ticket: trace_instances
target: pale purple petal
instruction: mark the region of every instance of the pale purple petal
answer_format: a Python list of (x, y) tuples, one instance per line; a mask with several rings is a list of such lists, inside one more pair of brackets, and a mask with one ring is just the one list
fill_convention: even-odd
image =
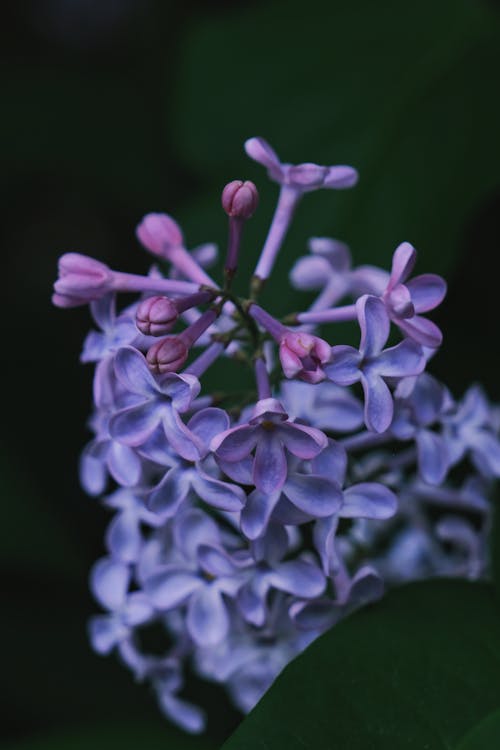
[(303, 163), (301, 164), (288, 166), (285, 168), (286, 172), (286, 181), (291, 185), (300, 189), (308, 190), (321, 187), (327, 174), (327, 168), (311, 163)]
[(183, 458), (189, 461), (198, 461), (203, 451), (203, 447), (196, 435), (188, 429), (173, 407), (163, 409), (163, 425), (166, 437), (173, 450)]
[(89, 622), (89, 637), (93, 650), (100, 654), (105, 655), (110, 653), (120, 640), (128, 636), (129, 631), (127, 627), (117, 620), (107, 615), (93, 616)]
[(313, 598), (320, 595), (324, 590), (326, 581), (323, 574), (319, 568), (311, 563), (301, 560), (295, 560), (279, 564), (274, 571), (271, 572), (266, 576), (269, 583), (276, 588), (291, 594), (305, 598)]
[(196, 558), (198, 547), (202, 544), (209, 544), (217, 547), (220, 543), (220, 532), (217, 523), (200, 509), (190, 509), (188, 512), (184, 513), (174, 528), (175, 541), (177, 546), (183, 551), (188, 559), (193, 560)]
[(248, 497), (244, 508), (241, 514), (241, 528), (243, 532), (248, 539), (256, 539), (262, 535), (268, 523), (273, 510), (280, 496), (280, 491), (268, 493), (262, 492), (257, 489), (252, 492)]
[(281, 164), (278, 156), (266, 140), (260, 137), (254, 137), (247, 140), (244, 145), (245, 150), (248, 156), (255, 161), (263, 165), (268, 169), (279, 174), (281, 171)]
[(334, 238), (324, 237), (313, 237), (308, 240), (308, 245), (311, 252), (318, 256), (322, 256), (326, 258), (328, 262), (330, 275), (332, 269), (339, 273), (343, 273), (349, 271), (351, 264), (351, 254), (347, 244)]
[(287, 471), (287, 464), (284, 449), (278, 436), (275, 430), (268, 432), (262, 428), (259, 432), (259, 438), (256, 446), (253, 474), (255, 487), (265, 493), (272, 493), (278, 491), (283, 485), (286, 479)]
[(410, 338), (422, 345), (427, 347), (436, 348), (440, 346), (442, 342), (442, 333), (436, 324), (426, 318), (416, 315), (409, 319), (395, 321), (401, 330)]
[(197, 377), (188, 373), (184, 374), (168, 373), (160, 378), (159, 384), (163, 393), (169, 397), (175, 410), (182, 413), (188, 410), (192, 402), (198, 395), (201, 387)]
[(375, 569), (369, 566), (362, 566), (356, 573), (351, 582), (348, 604), (353, 605), (357, 607), (380, 599), (384, 592), (384, 583), (382, 579)]
[(137, 454), (129, 447), (116, 441), (111, 441), (107, 457), (108, 467), (110, 473), (113, 478), (119, 485), (130, 487), (135, 485), (139, 482), (141, 475), (141, 462)]
[(154, 606), (160, 609), (170, 609), (183, 603), (199, 588), (203, 586), (201, 579), (195, 574), (173, 565), (169, 565), (160, 569), (144, 581), (144, 591), (150, 599)]
[(450, 463), (450, 459), (445, 440), (438, 434), (426, 429), (422, 429), (417, 432), (416, 439), (418, 454), (418, 461), (420, 473), (425, 482), (435, 485), (441, 484), (447, 473)]
[(328, 282), (332, 272), (330, 264), (326, 258), (315, 256), (300, 258), (293, 267), (290, 273), (290, 280), (294, 287), (301, 290), (314, 290), (323, 288)]
[(287, 498), (303, 512), (314, 518), (318, 518), (332, 515), (339, 510), (342, 502), (342, 493), (337, 483), (325, 477), (312, 475), (290, 474), (286, 482), (283, 491)]
[(194, 641), (200, 646), (213, 646), (221, 642), (227, 635), (229, 628), (229, 617), (222, 597), (216, 586), (208, 585), (199, 589), (192, 597), (189, 604), (187, 618), (187, 628)]
[(416, 261), (416, 252), (413, 246), (407, 242), (403, 242), (396, 249), (393, 255), (391, 274), (388, 288), (391, 289), (396, 285), (405, 281), (412, 271)]
[(151, 398), (159, 394), (159, 387), (149, 369), (145, 358), (138, 350), (131, 347), (122, 347), (116, 354), (114, 364), (116, 375), (124, 387), (131, 392)]
[(361, 354), (351, 346), (343, 345), (332, 346), (332, 359), (331, 363), (324, 366), (323, 369), (329, 379), (339, 386), (345, 386), (350, 385), (356, 382), (360, 379), (360, 373), (359, 368), (362, 358)]
[(208, 447), (213, 438), (229, 429), (229, 417), (225, 411), (219, 408), (209, 407), (196, 413), (188, 422), (188, 428), (198, 437), (202, 444), (208, 451)]
[(359, 176), (357, 170), (349, 166), (337, 165), (328, 168), (327, 174), (324, 180), (323, 186), (326, 188), (333, 188), (338, 189), (349, 188), (357, 184)]
[(106, 544), (113, 558), (124, 563), (132, 563), (137, 561), (142, 544), (142, 537), (140, 531), (138, 517), (135, 511), (131, 510), (116, 514), (109, 526), (106, 533)]
[(254, 448), (259, 436), (258, 429), (256, 425), (244, 425), (229, 429), (219, 435), (211, 441), (211, 450), (215, 452), (218, 457), (224, 461), (236, 462), (244, 459)]
[(297, 423), (285, 423), (276, 427), (274, 432), (284, 443), (288, 451), (299, 458), (307, 460), (316, 457), (328, 444), (328, 439), (323, 432), (313, 427)]
[(382, 484), (374, 483), (361, 483), (352, 486), (344, 491), (342, 508), (339, 513), (340, 517), (350, 518), (388, 519), (396, 513), (397, 507), (397, 498), (394, 493)]
[(389, 427), (391, 423), (393, 415), (393, 402), (390, 390), (382, 378), (375, 373), (368, 373), (363, 376), (361, 380), (365, 397), (365, 421), (367, 428), (379, 433), (385, 432)]
[(384, 303), (377, 297), (370, 295), (364, 295), (357, 300), (356, 307), (361, 333), (360, 347), (359, 350), (363, 357), (369, 358), (378, 355), (383, 348), (388, 338), (390, 329), (390, 323)]
[(178, 468), (174, 467), (167, 471), (165, 475), (161, 481), (150, 495), (147, 504), (149, 509), (156, 513), (162, 514), (166, 513), (169, 518), (174, 514), (187, 497), (190, 487), (191, 474), (183, 468)]
[(217, 578), (225, 576), (235, 576), (236, 569), (229, 555), (222, 549), (207, 545), (201, 544), (198, 549), (198, 562), (205, 572), (212, 576)]
[(392, 288), (386, 299), (389, 311), (391, 315), (397, 318), (406, 318), (411, 317), (416, 313), (410, 293), (406, 285), (402, 284), (398, 284)]
[(500, 442), (496, 436), (484, 430), (477, 430), (474, 436), (471, 446), (472, 454), (473, 458), (482, 472), (486, 468), (486, 475), (496, 476), (500, 476)]
[(266, 615), (265, 598), (266, 590), (257, 592), (253, 587), (251, 582), (243, 585), (239, 591), (237, 597), (237, 603), (242, 615), (246, 621), (257, 627), (261, 626), (265, 623)]
[(193, 488), (200, 498), (213, 507), (230, 512), (238, 512), (243, 506), (246, 499), (246, 495), (242, 488), (232, 484), (215, 479), (198, 469), (197, 473), (193, 475)]
[(338, 517), (334, 516), (333, 517), (318, 520), (314, 526), (313, 537), (315, 547), (320, 557), (324, 573), (328, 575), (338, 567), (338, 560), (335, 545), (335, 536), (338, 524)]
[(447, 394), (445, 387), (434, 378), (427, 373), (423, 373), (417, 380), (416, 384), (411, 397), (411, 404), (418, 424), (424, 426), (430, 425), (437, 420), (446, 402)]
[(116, 413), (111, 419), (109, 425), (109, 430), (112, 437), (125, 444), (131, 446), (140, 446), (151, 434), (159, 423), (161, 419), (162, 414), (156, 401), (151, 400), (141, 404), (124, 409)]
[(85, 491), (90, 495), (95, 497), (101, 494), (105, 490), (107, 482), (107, 473), (105, 461), (108, 445), (108, 441), (93, 441), (86, 446), (82, 453), (79, 464), (79, 473), (80, 481)]
[(347, 467), (347, 455), (345, 450), (340, 444), (330, 439), (326, 448), (316, 457), (312, 461), (311, 465), (312, 469), (312, 473), (325, 477), (336, 482), (339, 486), (343, 485)]
[(128, 596), (125, 608), (123, 614), (123, 620), (126, 625), (133, 627), (146, 622), (153, 616), (154, 610), (148, 598), (141, 591), (134, 591)]
[(94, 596), (104, 608), (113, 611), (118, 610), (124, 605), (130, 579), (130, 570), (128, 566), (118, 561), (114, 561), (108, 558), (102, 558), (96, 563), (92, 569), (90, 579), (90, 587)]
[(416, 312), (421, 313), (429, 311), (435, 308), (441, 303), (446, 294), (447, 286), (443, 278), (434, 274), (423, 274), (409, 281), (406, 285), (410, 293)]
[(386, 377), (403, 377), (420, 374), (425, 367), (426, 361), (421, 346), (413, 341), (406, 339), (395, 346), (385, 350), (369, 365), (370, 371)]
[(234, 481), (243, 485), (251, 485), (253, 481), (253, 457), (248, 456), (239, 461), (235, 462), (226, 461), (217, 456), (217, 462), (221, 470)]
[(167, 690), (163, 691), (157, 690), (158, 700), (160, 707), (167, 717), (174, 723), (186, 731), (193, 734), (198, 734), (204, 731), (206, 724), (205, 712), (196, 706), (178, 697)]

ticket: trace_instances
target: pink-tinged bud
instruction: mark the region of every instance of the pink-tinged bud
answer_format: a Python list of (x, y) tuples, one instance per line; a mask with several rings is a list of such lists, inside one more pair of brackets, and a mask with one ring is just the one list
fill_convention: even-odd
[(142, 301), (139, 305), (136, 312), (136, 324), (139, 331), (145, 335), (158, 336), (163, 335), (171, 330), (175, 324), (178, 318), (178, 312), (174, 302), (165, 296), (153, 296)]
[(168, 259), (171, 248), (183, 246), (183, 235), (179, 226), (171, 217), (166, 214), (160, 213), (151, 213), (144, 216), (144, 217), (136, 229), (136, 236), (145, 248), (156, 255)]
[(331, 361), (331, 346), (321, 338), (304, 332), (294, 332), (290, 331), (283, 336), (280, 342), (279, 351), (280, 360), (286, 377), (296, 377), (309, 383), (317, 383), (323, 380), (326, 376), (321, 366)]
[(163, 374), (171, 372), (177, 372), (184, 364), (188, 356), (188, 348), (180, 336), (170, 336), (155, 343), (147, 352), (146, 357), (147, 362), (150, 369), (154, 374)]
[(231, 217), (245, 219), (249, 219), (257, 209), (259, 201), (259, 195), (256, 186), (250, 181), (234, 180), (226, 185), (223, 190), (221, 200), (224, 211)]
[(113, 288), (113, 272), (104, 264), (90, 257), (77, 253), (67, 253), (60, 257), (58, 266), (59, 277), (54, 286), (53, 303), (60, 307), (72, 307), (82, 305), (101, 298)]

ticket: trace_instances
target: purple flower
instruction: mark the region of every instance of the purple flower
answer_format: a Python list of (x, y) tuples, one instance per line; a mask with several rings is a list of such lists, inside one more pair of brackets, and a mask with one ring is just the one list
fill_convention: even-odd
[(110, 421), (110, 433), (116, 440), (130, 446), (140, 446), (150, 435), (161, 422), (170, 445), (186, 460), (197, 460), (200, 456), (200, 448), (196, 436), (184, 425), (178, 413), (186, 411), (194, 398), (198, 395), (200, 388), (199, 382), (195, 376), (169, 373), (157, 380), (150, 371), (143, 355), (131, 347), (124, 347), (117, 352), (115, 359), (115, 375), (132, 394), (142, 397), (138, 404), (117, 412)]
[(375, 296), (363, 295), (356, 304), (361, 333), (359, 352), (350, 346), (339, 345), (332, 348), (332, 363), (324, 367), (328, 378), (338, 385), (345, 386), (361, 381), (365, 398), (365, 422), (368, 428), (377, 432), (384, 432), (390, 426), (393, 416), (393, 399), (384, 378), (401, 378), (420, 373), (426, 365), (421, 346), (410, 340), (405, 340), (390, 349), (382, 350), (389, 336), (390, 324), (383, 302)]
[(294, 165), (281, 163), (276, 153), (264, 138), (255, 137), (245, 141), (245, 150), (248, 156), (267, 168), (269, 177), (280, 184), (289, 186), (300, 192), (306, 192), (321, 188), (343, 189), (354, 186), (358, 179), (358, 173), (354, 168), (347, 166), (335, 166), (327, 167), (309, 163)]
[(90, 307), (93, 318), (102, 332), (92, 331), (86, 337), (80, 361), (85, 363), (90, 362), (96, 362), (119, 348), (133, 343), (138, 337), (138, 332), (133, 318), (125, 314), (116, 317), (116, 298), (114, 294), (108, 294), (98, 300), (91, 302)]
[(404, 242), (394, 251), (391, 273), (388, 284), (382, 296), (389, 316), (394, 323), (410, 338), (423, 345), (435, 348), (441, 345), (442, 339), (441, 330), (433, 323), (418, 313), (430, 311), (440, 304), (446, 293), (446, 283), (440, 276), (433, 274), (420, 275), (405, 283), (415, 264), (416, 258), (416, 252), (410, 243)]
[(286, 481), (287, 465), (285, 450), (302, 459), (311, 459), (327, 446), (327, 437), (316, 428), (290, 422), (287, 414), (281, 404), (274, 398), (259, 400), (253, 410), (249, 423), (235, 427), (225, 431), (211, 441), (211, 448), (217, 457), (228, 463), (240, 462), (255, 451), (253, 463), (253, 482), (258, 490), (264, 493), (271, 493), (280, 490)]

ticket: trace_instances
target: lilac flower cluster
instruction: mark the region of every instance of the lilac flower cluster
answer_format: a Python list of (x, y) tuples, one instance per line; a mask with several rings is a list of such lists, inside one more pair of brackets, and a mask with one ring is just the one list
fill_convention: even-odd
[[(113, 515), (105, 536), (106, 554), (93, 568), (90, 587), (103, 612), (90, 620), (90, 639), (98, 654), (117, 653), (136, 678), (151, 683), (163, 713), (191, 733), (204, 730), (204, 711), (189, 701), (184, 683), (187, 664), (204, 678), (224, 685), (240, 710), (248, 712), (284, 666), (327, 628), (358, 607), (380, 597), (386, 585), (437, 575), (476, 577), (486, 575), (491, 485), (500, 474), (500, 412), (491, 406), (479, 386), (473, 386), (459, 402), (425, 369), (441, 342), (441, 331), (425, 314), (438, 306), (446, 293), (445, 281), (432, 273), (411, 277), (417, 255), (407, 241), (395, 249), (391, 272), (371, 266), (352, 267), (348, 246), (334, 238), (311, 238), (308, 253), (290, 271), (293, 286), (318, 293), (308, 309), (279, 320), (257, 302), (286, 236), (295, 208), (307, 191), (353, 187), (358, 175), (351, 166), (284, 165), (264, 139), (252, 138), (244, 145), (249, 156), (264, 165), (280, 189), (277, 207), (245, 299), (232, 290), (245, 223), (258, 207), (258, 193), (253, 183), (234, 180), (222, 192), (222, 205), (229, 218), (229, 237), (223, 284), (219, 285), (204, 270), (215, 260), (213, 245), (187, 251), (180, 226), (166, 214), (148, 214), (138, 226), (137, 237), (146, 250), (171, 265), (166, 277), (154, 265), (147, 277), (118, 272), (87, 256), (72, 253), (61, 256), (53, 303), (62, 308), (88, 304), (97, 328), (85, 340), (81, 361), (95, 363), (93, 438), (81, 454), (81, 484), (91, 496), (101, 496)], [(246, 363), (255, 373), (255, 390), (235, 409), (231, 394), (212, 395), (201, 390), (204, 372), (220, 357)], [(344, 320), (359, 325), (359, 347), (328, 343), (329, 329)], [(117, 311), (115, 298), (119, 292), (137, 292), (137, 302)], [(153, 652), (147, 644), (152, 625), (163, 634), (164, 644)]]

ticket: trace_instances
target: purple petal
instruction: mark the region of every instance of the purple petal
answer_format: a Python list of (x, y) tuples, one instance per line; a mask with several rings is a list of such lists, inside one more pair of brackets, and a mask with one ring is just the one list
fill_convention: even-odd
[(315, 547), (320, 557), (324, 574), (328, 575), (338, 567), (338, 562), (335, 544), (335, 536), (338, 524), (338, 518), (334, 516), (330, 518), (321, 519), (316, 522), (314, 526), (313, 537)]
[(111, 441), (107, 458), (109, 471), (114, 480), (122, 486), (131, 487), (135, 485), (139, 482), (141, 475), (141, 462), (138, 456), (131, 448), (116, 441)]
[(360, 379), (360, 373), (359, 368), (362, 357), (358, 350), (346, 345), (332, 346), (332, 362), (324, 366), (323, 369), (329, 380), (340, 386), (345, 386), (350, 385), (356, 382)]
[(304, 257), (298, 260), (290, 272), (290, 280), (294, 287), (301, 290), (312, 290), (321, 289), (327, 284), (332, 272), (331, 266), (326, 258), (315, 256), (317, 257)]
[(173, 450), (183, 458), (189, 461), (197, 461), (201, 456), (203, 448), (195, 434), (188, 429), (173, 407), (163, 409), (163, 425), (166, 437)]
[(206, 573), (213, 577), (234, 576), (236, 569), (229, 555), (222, 549), (207, 545), (202, 544), (198, 549), (198, 560), (200, 565)]
[(338, 189), (349, 188), (357, 184), (359, 176), (357, 170), (349, 166), (339, 165), (335, 166), (329, 167), (323, 185), (326, 188), (331, 188)]
[(187, 628), (194, 641), (200, 646), (209, 647), (220, 643), (227, 635), (229, 628), (229, 619), (225, 604), (220, 593), (214, 585), (205, 585), (192, 597), (188, 608), (187, 621)]
[(436, 348), (440, 346), (442, 342), (442, 334), (438, 326), (431, 321), (423, 317), (417, 315), (409, 319), (403, 320), (397, 320), (396, 322), (400, 329), (410, 338), (422, 345), (427, 347)]
[(159, 391), (158, 385), (148, 367), (145, 357), (137, 350), (129, 346), (118, 350), (115, 357), (115, 371), (116, 375), (124, 387), (133, 393), (150, 397), (157, 395)]
[(123, 563), (132, 563), (137, 561), (142, 544), (142, 537), (140, 531), (138, 517), (136, 511), (124, 511), (116, 515), (111, 522), (106, 533), (106, 543), (109, 550), (113, 557)]
[(154, 610), (151, 604), (145, 595), (139, 591), (135, 591), (128, 596), (123, 616), (124, 623), (130, 627), (133, 627), (146, 622), (153, 616)]
[(474, 435), (473, 443), (471, 446), (473, 458), (482, 472), (486, 468), (486, 475), (500, 476), (500, 443), (497, 437), (484, 430), (478, 430)]
[(319, 413), (317, 425), (321, 428), (327, 428), (339, 432), (350, 432), (359, 429), (363, 423), (363, 409), (361, 404), (357, 398), (340, 386), (337, 386), (332, 383), (324, 382), (321, 386), (315, 401), (315, 405)]
[(407, 279), (414, 267), (416, 260), (416, 252), (412, 245), (407, 242), (403, 242), (398, 246), (393, 255), (392, 267), (388, 289), (392, 289), (394, 286), (403, 282)]
[(377, 571), (369, 566), (362, 566), (356, 573), (351, 582), (351, 586), (349, 595), (348, 604), (353, 605), (357, 607), (380, 599), (384, 592), (384, 583)]
[(206, 720), (204, 711), (192, 704), (167, 691), (158, 691), (158, 699), (161, 709), (171, 721), (189, 733), (196, 734), (203, 732), (206, 726)]
[(367, 428), (379, 433), (385, 432), (389, 427), (391, 423), (393, 415), (393, 403), (391, 393), (388, 387), (382, 378), (375, 373), (367, 373), (361, 379), (365, 397), (365, 421)]
[(325, 178), (327, 174), (327, 168), (311, 163), (304, 163), (290, 166), (286, 169), (287, 182), (291, 185), (300, 189), (308, 190), (322, 187)]
[(196, 560), (198, 547), (202, 544), (209, 544), (215, 546), (220, 545), (220, 535), (219, 528), (213, 519), (199, 509), (192, 509), (182, 515), (182, 516), (176, 524), (174, 531), (176, 545), (181, 549), (189, 560)]
[(390, 323), (384, 303), (377, 297), (370, 295), (365, 295), (357, 300), (356, 307), (361, 333), (360, 352), (364, 358), (374, 357), (382, 350), (388, 338), (390, 329)]
[(196, 413), (188, 422), (188, 427), (199, 439), (208, 453), (208, 448), (213, 438), (229, 429), (229, 418), (226, 412), (220, 408), (209, 407)]
[(331, 273), (331, 268), (340, 273), (347, 272), (351, 267), (351, 254), (347, 244), (336, 239), (327, 237), (313, 237), (309, 239), (308, 244), (310, 251), (318, 256), (322, 256), (326, 258), (329, 266), (328, 275)]
[(224, 461), (217, 455), (217, 462), (222, 471), (234, 481), (243, 485), (251, 485), (253, 481), (252, 477), (253, 459), (249, 456), (237, 462)]
[(395, 346), (385, 350), (374, 360), (370, 364), (370, 370), (385, 377), (405, 377), (420, 374), (425, 367), (426, 361), (421, 346), (413, 341), (406, 339)]
[(85, 491), (90, 495), (94, 497), (98, 496), (105, 490), (107, 482), (107, 473), (105, 461), (101, 454), (107, 455), (108, 441), (93, 441), (86, 446), (82, 453), (79, 464), (79, 473), (80, 481)]
[(212, 440), (211, 445), (211, 450), (215, 452), (219, 458), (225, 461), (235, 462), (244, 459), (254, 448), (258, 438), (257, 426), (251, 425), (243, 425), (227, 430)]
[(92, 592), (95, 597), (104, 608), (113, 611), (118, 610), (124, 605), (130, 579), (130, 571), (128, 566), (120, 562), (112, 560), (108, 558), (101, 558), (94, 566), (91, 572), (90, 581), (90, 587)]
[(298, 457), (307, 460), (313, 458), (328, 446), (328, 439), (323, 432), (313, 427), (297, 423), (286, 423), (276, 427), (274, 433), (280, 437), (289, 452)]
[(288, 499), (301, 510), (313, 518), (318, 518), (332, 515), (338, 511), (342, 503), (342, 493), (339, 486), (336, 482), (322, 476), (295, 474), (291, 474), (288, 478), (283, 490)]
[(300, 629), (304, 630), (317, 631), (322, 632), (331, 627), (338, 621), (344, 613), (343, 606), (335, 604), (331, 599), (324, 598), (313, 602), (296, 601), (292, 604), (289, 611), (291, 619)]
[(240, 511), (244, 504), (246, 499), (246, 495), (242, 488), (232, 484), (215, 479), (198, 469), (198, 471), (193, 478), (193, 488), (200, 498), (213, 507), (230, 512), (236, 512)]
[(144, 590), (147, 595), (156, 608), (164, 610), (173, 608), (183, 603), (199, 588), (204, 585), (199, 577), (195, 574), (173, 565), (165, 566), (149, 577), (144, 582)]
[(166, 513), (168, 517), (173, 516), (188, 495), (191, 483), (191, 474), (184, 468), (180, 468), (174, 467), (167, 472), (156, 488), (150, 495), (148, 499), (147, 505), (153, 512), (161, 514)]
[(443, 385), (427, 373), (423, 373), (418, 378), (411, 396), (411, 404), (418, 424), (424, 426), (430, 425), (437, 420), (446, 402), (447, 392)]
[(92, 617), (89, 623), (89, 637), (93, 650), (100, 654), (105, 655), (110, 653), (120, 640), (127, 637), (129, 632), (127, 627), (114, 618), (106, 615), (101, 615)]
[(440, 276), (433, 274), (423, 274), (411, 280), (407, 283), (407, 287), (410, 292), (413, 304), (417, 313), (421, 313), (429, 311), (438, 306), (442, 301), (446, 294), (447, 288), (446, 282)]
[(274, 171), (279, 170), (281, 173), (281, 165), (278, 156), (266, 140), (260, 137), (254, 137), (247, 140), (244, 145), (245, 151), (250, 158), (265, 166), (266, 168)]
[(154, 400), (150, 400), (141, 404), (124, 409), (116, 413), (111, 419), (109, 425), (109, 430), (112, 437), (125, 444), (131, 446), (140, 446), (151, 434), (159, 423), (162, 415), (158, 403)]
[(311, 563), (301, 560), (295, 560), (279, 564), (275, 570), (271, 572), (266, 576), (269, 583), (274, 587), (291, 594), (305, 598), (313, 598), (320, 595), (324, 590), (326, 581), (323, 574), (319, 568)]
[(187, 373), (182, 375), (175, 373), (168, 373), (161, 378), (159, 385), (163, 393), (171, 400), (173, 408), (177, 411), (182, 413), (188, 410), (192, 402), (200, 392), (200, 384), (196, 376)]
[(417, 432), (416, 439), (418, 454), (418, 461), (420, 473), (425, 482), (433, 485), (437, 485), (441, 484), (447, 473), (450, 463), (449, 455), (446, 444), (443, 438), (439, 435), (426, 429), (422, 429)]
[(253, 476), (255, 487), (265, 493), (272, 493), (280, 490), (286, 480), (287, 470), (287, 463), (284, 449), (279, 438), (276, 430), (269, 432), (262, 428), (259, 432), (259, 437), (255, 454)]
[(272, 512), (280, 496), (280, 492), (265, 493), (255, 489), (248, 497), (244, 508), (241, 514), (241, 528), (246, 537), (253, 540), (256, 539), (262, 535), (268, 523)]
[(415, 309), (408, 288), (403, 284), (397, 284), (390, 292), (387, 297), (388, 308), (391, 315), (397, 318), (405, 318), (412, 317), (415, 313)]
[(396, 513), (397, 507), (397, 499), (394, 493), (386, 487), (377, 483), (361, 483), (352, 486), (344, 491), (344, 501), (341, 509), (339, 515), (345, 518), (356, 518), (387, 519), (391, 517)]
[(326, 448), (316, 457), (312, 461), (311, 466), (313, 474), (323, 476), (335, 481), (339, 486), (343, 486), (347, 465), (347, 455), (345, 449), (338, 443), (330, 439)]
[(240, 588), (237, 597), (237, 603), (242, 615), (246, 621), (255, 626), (260, 628), (265, 622), (266, 616), (265, 597), (268, 589), (257, 592), (252, 585), (252, 583), (247, 583)]

